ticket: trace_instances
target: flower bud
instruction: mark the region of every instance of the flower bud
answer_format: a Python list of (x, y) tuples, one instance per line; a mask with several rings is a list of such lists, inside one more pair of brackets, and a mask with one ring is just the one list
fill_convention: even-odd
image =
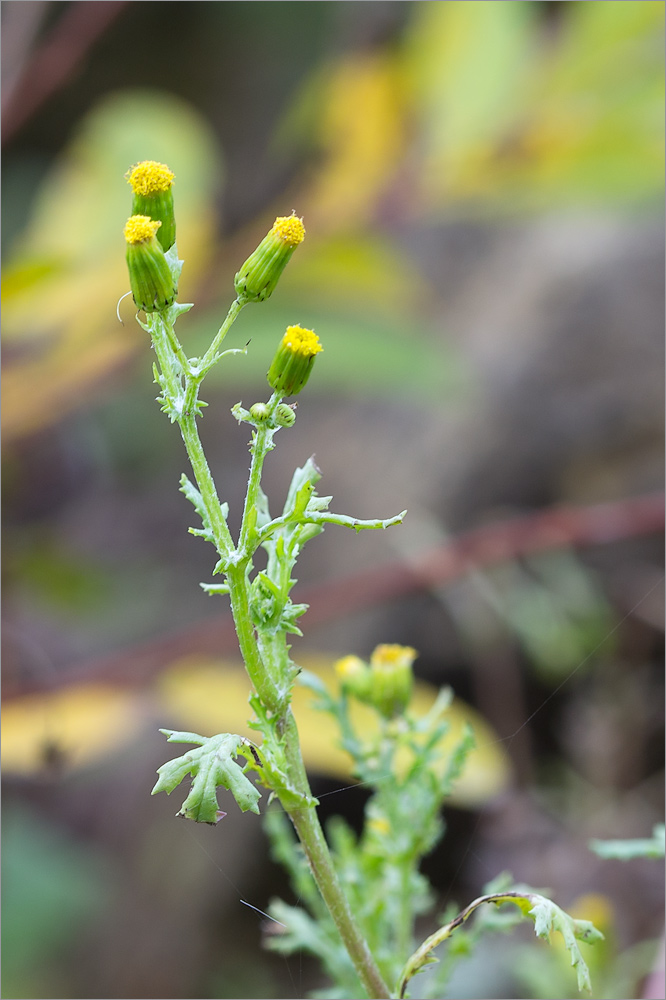
[(271, 230), (241, 267), (235, 277), (235, 288), (237, 296), (245, 301), (263, 301), (271, 295), (284, 269), (295, 249), (305, 238), (305, 230), (301, 219), (294, 215), (276, 218)]
[(403, 713), (411, 697), (413, 681), (412, 664), (418, 654), (413, 648), (396, 645), (378, 645), (370, 657), (370, 683), (369, 700), (384, 717), (391, 718)]
[(172, 188), (174, 175), (166, 165), (153, 161), (142, 161), (130, 169), (125, 176), (133, 191), (132, 215), (146, 215), (153, 220), (161, 222), (161, 227), (157, 239), (165, 253), (175, 242), (176, 232)]
[(126, 223), (124, 233), (127, 244), (126, 256), (132, 293), (136, 306), (146, 312), (151, 312), (165, 308), (173, 303), (177, 290), (163, 250), (156, 237), (160, 222), (143, 215), (133, 215)]
[(356, 655), (348, 655), (335, 662), (334, 671), (339, 679), (342, 690), (346, 693), (352, 695), (362, 701), (367, 701), (370, 689), (371, 675), (367, 664)]
[(277, 424), (282, 427), (291, 427), (295, 422), (296, 416), (294, 410), (296, 404), (290, 405), (281, 402), (276, 408), (274, 418)]
[(262, 402), (253, 404), (250, 408), (249, 413), (252, 420), (258, 423), (263, 423), (270, 417), (270, 411), (268, 405)]
[(269, 385), (282, 396), (297, 394), (306, 384), (313, 366), (316, 354), (323, 350), (318, 337), (314, 332), (297, 326), (288, 327), (279, 346), (267, 375)]

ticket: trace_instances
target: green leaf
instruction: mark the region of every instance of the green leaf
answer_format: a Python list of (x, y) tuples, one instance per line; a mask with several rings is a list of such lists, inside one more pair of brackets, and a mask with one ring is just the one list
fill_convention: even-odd
[(578, 941), (593, 944), (602, 940), (604, 936), (590, 921), (575, 919), (546, 897), (527, 889), (521, 888), (510, 891), (484, 895), (473, 901), (452, 920), (426, 939), (404, 966), (397, 985), (397, 993), (401, 1000), (405, 997), (407, 985), (412, 977), (423, 970), (432, 960), (431, 952), (451, 936), (455, 930), (463, 925), (479, 906), (485, 903), (493, 903), (498, 906), (508, 902), (516, 905), (523, 915), (531, 917), (534, 922), (536, 935), (549, 941), (553, 931), (560, 931), (571, 958), (571, 964), (576, 970), (579, 990), (591, 991), (589, 971), (578, 945)]
[(534, 921), (536, 935), (550, 942), (550, 936), (553, 931), (559, 931), (562, 935), (567, 949), (571, 957), (571, 965), (576, 969), (578, 988), (590, 992), (591, 986), (588, 969), (578, 945), (579, 940), (591, 943), (602, 940), (603, 936), (590, 921), (574, 919), (550, 900), (535, 893), (528, 897), (535, 902), (529, 912)]
[(663, 823), (654, 826), (652, 833), (652, 838), (621, 840), (591, 840), (588, 847), (599, 856), (606, 859), (630, 860), (636, 858), (663, 858), (665, 853), (665, 828)]
[[(203, 529), (190, 528), (189, 532), (194, 535), (202, 537), (215, 546), (215, 542), (210, 522), (201, 494), (184, 473), (180, 480), (180, 490), (192, 504), (202, 520)], [(228, 504), (224, 502), (221, 507), (223, 517), (226, 522), (228, 515)]]
[(195, 821), (216, 824), (223, 816), (218, 807), (216, 791), (220, 785), (230, 790), (242, 811), (250, 810), (259, 814), (258, 802), (261, 794), (245, 775), (242, 767), (234, 761), (246, 741), (240, 736), (226, 733), (207, 738), (193, 733), (162, 730), (170, 742), (197, 743), (198, 748), (168, 762), (158, 769), (159, 778), (151, 794), (164, 791), (169, 795), (188, 774), (194, 776), (191, 789), (178, 814)]
[(203, 582), (198, 585), (210, 596), (213, 595), (226, 595), (230, 592), (228, 584), (208, 584)]
[[(283, 516), (291, 515), (296, 508), (298, 503), (298, 498), (302, 496), (301, 492), (305, 487), (306, 495), (311, 496), (314, 486), (321, 478), (321, 473), (315, 464), (312, 458), (309, 458), (303, 466), (296, 469), (293, 475), (283, 510)], [(310, 486), (310, 491), (307, 493), (307, 486)], [(307, 499), (303, 505), (303, 510), (307, 501)]]

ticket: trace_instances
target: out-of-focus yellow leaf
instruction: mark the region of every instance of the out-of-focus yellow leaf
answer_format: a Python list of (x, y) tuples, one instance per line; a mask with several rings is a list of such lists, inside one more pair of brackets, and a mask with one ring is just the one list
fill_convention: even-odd
[(414, 310), (428, 295), (426, 283), (411, 260), (393, 245), (366, 234), (351, 239), (345, 236), (318, 237), (316, 230), (309, 240), (306, 254), (299, 258), (298, 267), (287, 271), (284, 286), (289, 294), (321, 308), (333, 304), (363, 313), (382, 314), (395, 317), (396, 311), (413, 322)]
[[(29, 774), (41, 771), (53, 757), (66, 768), (77, 768), (97, 761), (131, 741), (145, 724), (145, 695), (101, 684), (89, 683), (54, 692), (11, 699), (3, 704), (3, 739), (2, 768), (5, 773)], [(194, 730), (206, 735), (228, 731), (256, 739), (257, 733), (248, 727), (250, 683), (239, 663), (191, 657), (176, 661), (158, 677), (154, 691), (158, 716), (166, 728)], [(447, 714), (451, 729), (441, 742), (442, 775), (466, 722), (473, 727), (478, 747), (471, 753), (449, 800), (453, 805), (472, 808), (486, 802), (505, 788), (511, 778), (508, 758), (490, 727), (474, 709), (455, 698)], [(346, 782), (352, 781), (349, 756), (338, 745), (339, 734), (331, 717), (313, 708), (313, 692), (296, 684), (293, 700), (306, 765), (312, 770)], [(438, 691), (427, 683), (417, 682), (410, 710), (421, 716), (432, 707)], [(336, 686), (331, 658), (308, 657), (302, 665), (332, 687)], [(377, 727), (377, 715), (365, 705), (353, 704), (352, 718), (357, 729), (371, 734)]]
[(208, 250), (214, 214), (211, 210), (212, 198), (219, 194), (222, 178), (221, 155), (212, 132), (205, 121), (190, 104), (163, 91), (126, 90), (108, 95), (83, 119), (74, 137), (40, 189), (32, 216), (16, 255), (33, 255), (37, 250), (70, 260), (87, 261), (90, 255), (124, 253), (123, 225), (131, 212), (132, 191), (124, 176), (130, 166), (140, 160), (149, 158), (168, 163), (175, 174), (174, 195), (177, 217), (179, 251), (191, 261)]
[(315, 140), (323, 155), (321, 166), (313, 177), (307, 203), (307, 216), (314, 227), (329, 231), (362, 228), (374, 210), (378, 199), (393, 175), (395, 165), (405, 145), (403, 87), (400, 67), (394, 54), (376, 52), (352, 55), (328, 70), (323, 86), (319, 77), (314, 84), (323, 96), (315, 126), (317, 131)]
[(5, 442), (41, 428), (78, 405), (101, 379), (148, 342), (133, 320), (134, 307), (129, 301), (124, 304), (125, 328), (116, 321), (116, 302), (128, 289), (122, 228), (131, 210), (131, 190), (123, 175), (134, 162), (148, 158), (169, 163), (176, 175), (174, 194), (177, 215), (179, 252), (188, 259), (181, 283), (181, 301), (187, 301), (189, 281), (203, 270), (212, 252), (214, 216), (211, 208), (222, 178), (220, 155), (208, 126), (188, 104), (162, 93), (127, 91), (108, 96), (83, 120), (80, 129), (41, 187), (31, 220), (3, 272), (3, 421)]
[(406, 80), (413, 104), (413, 117), (422, 124), (424, 157), (418, 176), (422, 212), (447, 211), (461, 203), (484, 203), (508, 212), (517, 208), (540, 209), (583, 201), (594, 204), (652, 198), (663, 191), (664, 102), (663, 63), (664, 4), (640, 0), (567, 5), (557, 26), (547, 33), (538, 5), (452, 0), (418, 5), (405, 49)]
[(2, 720), (2, 769), (5, 773), (28, 774), (41, 771), (54, 758), (68, 768), (88, 764), (117, 749), (136, 735), (142, 717), (137, 696), (133, 693), (100, 684), (86, 684), (55, 692), (32, 695), (10, 700), (3, 705)]
[[(188, 657), (174, 664), (160, 677), (158, 689), (162, 696), (166, 712), (165, 725), (170, 728), (188, 728), (206, 735), (227, 730), (256, 740), (256, 732), (248, 728), (250, 686), (245, 673), (237, 664)], [(454, 806), (475, 807), (487, 801), (506, 788), (510, 778), (508, 758), (490, 727), (477, 712), (459, 699), (454, 699), (448, 713), (451, 729), (441, 742), (442, 772), (446, 767), (449, 755), (459, 740), (465, 723), (469, 723), (475, 732), (477, 747), (471, 754), (449, 800)], [(312, 707), (313, 693), (297, 684), (293, 696), (293, 706), (299, 729), (304, 758), (308, 768), (346, 782), (353, 780), (350, 771), (350, 758), (338, 745), (339, 735), (333, 719)], [(425, 714), (434, 702), (437, 692), (432, 686), (418, 681), (410, 708), (416, 714)], [(335, 685), (331, 659), (309, 657), (298, 661), (308, 670), (316, 674), (330, 687)], [(370, 709), (356, 702), (351, 710), (355, 726), (370, 733), (377, 729), (377, 715)]]
[(407, 83), (424, 136), (426, 168), (433, 171), (444, 168), (438, 183), (449, 189), (452, 182), (451, 175), (472, 150), (492, 147), (520, 114), (529, 98), (525, 85), (534, 53), (531, 49), (535, 13), (532, 4), (487, 3), (476, 0), (452, 0), (444, 4), (420, 4), (406, 43), (404, 57), (407, 74)]

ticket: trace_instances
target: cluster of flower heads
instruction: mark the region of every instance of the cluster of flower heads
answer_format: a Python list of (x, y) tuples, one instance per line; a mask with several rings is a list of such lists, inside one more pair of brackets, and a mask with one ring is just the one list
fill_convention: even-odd
[[(172, 188), (174, 174), (166, 165), (153, 161), (142, 161), (131, 168), (125, 175), (133, 190), (132, 213), (125, 226), (126, 254), (132, 295), (137, 308), (147, 313), (165, 310), (175, 302), (178, 286), (166, 254), (175, 246), (176, 228)], [(306, 236), (302, 220), (293, 214), (276, 218), (270, 231), (237, 272), (234, 283), (238, 301), (242, 304), (265, 301), (272, 293), (283, 271), (296, 248)], [(268, 373), (269, 385), (281, 395), (297, 394), (307, 382), (317, 353), (323, 350), (316, 333), (298, 326), (289, 326), (284, 336)]]
[(353, 655), (346, 656), (336, 662), (334, 668), (344, 692), (367, 704), (371, 705), (387, 719), (402, 715), (411, 699), (413, 683), (412, 665), (418, 654), (414, 648), (393, 644), (381, 644), (376, 647), (367, 663), (357, 656)]
[(153, 161), (143, 161), (130, 169), (126, 175), (133, 192), (132, 213), (125, 226), (124, 233), (127, 245), (126, 254), (132, 294), (138, 308), (148, 313), (167, 308), (173, 303), (177, 294), (177, 286), (165, 254), (175, 243), (176, 229), (172, 188), (174, 175), (166, 165)]

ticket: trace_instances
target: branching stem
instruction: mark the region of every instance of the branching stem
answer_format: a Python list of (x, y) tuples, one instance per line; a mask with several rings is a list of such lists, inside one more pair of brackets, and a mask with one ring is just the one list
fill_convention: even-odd
[[(207, 371), (215, 361), (220, 345), (245, 302), (238, 298), (232, 305), (224, 323), (195, 371), (185, 356), (173, 329), (166, 316), (154, 312), (147, 318), (146, 327), (151, 333), (160, 368), (163, 394), (173, 419), (178, 423), (216, 546), (224, 565), (239, 646), (251, 681), (264, 707), (275, 717), (284, 742), (291, 794), (277, 792), (301, 842), (314, 878), (368, 996), (377, 1000), (389, 1000), (391, 995), (352, 913), (335, 871), (326, 840), (318, 818), (302, 757), (297, 727), (289, 702), (289, 689), (284, 687), (283, 659), (288, 659), (284, 633), (266, 636), (261, 643), (251, 617), (248, 572), (253, 554), (259, 543), (259, 533), (254, 531), (264, 458), (271, 449), (275, 430), (267, 422), (258, 425), (253, 438), (251, 468), (238, 545), (234, 545), (198, 433), (196, 422), (198, 389)], [(281, 397), (275, 392), (268, 403), (270, 416), (275, 411)], [(301, 804), (294, 808), (294, 795)]]

